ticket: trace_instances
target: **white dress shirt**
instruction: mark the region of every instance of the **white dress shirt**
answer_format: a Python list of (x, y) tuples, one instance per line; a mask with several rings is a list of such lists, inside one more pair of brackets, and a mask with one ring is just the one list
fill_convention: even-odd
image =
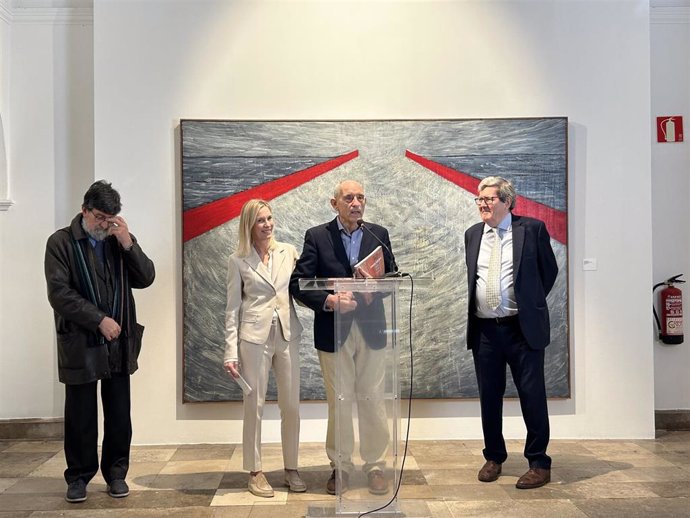
[[(512, 228), (512, 217), (510, 213), (494, 229), (485, 223), (477, 264), (476, 297), (476, 316), (480, 318), (491, 318), (512, 316), (517, 314), (518, 310), (514, 291), (513, 272), (513, 251)], [(501, 302), (495, 310), (486, 303), (486, 291), (489, 261), (494, 240), (489, 234), (499, 232), (501, 251), (501, 271), (500, 280)]]

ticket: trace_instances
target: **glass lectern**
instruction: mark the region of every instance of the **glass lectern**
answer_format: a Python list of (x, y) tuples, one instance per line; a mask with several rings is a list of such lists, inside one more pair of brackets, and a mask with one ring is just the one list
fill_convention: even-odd
[(399, 347), (409, 345), (407, 325), (400, 327), (398, 300), (400, 286), (405, 282), (402, 278), (362, 279), (344, 278), (332, 279), (300, 279), (301, 290), (328, 290), (356, 302), (356, 309), (346, 312), (334, 311), (335, 353), (335, 408), (331, 409), (335, 416), (335, 451), (333, 456), (336, 460), (336, 500), (334, 514), (324, 514), (324, 509), (314, 505), (308, 510), (307, 517), (340, 516), (352, 516), (382, 508), (369, 516), (403, 516), (398, 507), (397, 497), (393, 497), (400, 478), (400, 465), (402, 452), (400, 383), (399, 376)]

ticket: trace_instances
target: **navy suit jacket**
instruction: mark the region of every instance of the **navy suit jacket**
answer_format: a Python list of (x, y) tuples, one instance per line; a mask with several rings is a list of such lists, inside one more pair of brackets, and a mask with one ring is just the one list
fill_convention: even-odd
[[(306, 231), (302, 253), (297, 262), (290, 281), (290, 293), (294, 298), (314, 311), (314, 342), (317, 349), (328, 352), (335, 352), (334, 328), (334, 312), (324, 311), (323, 306), (330, 291), (300, 291), (299, 278), (353, 278), (353, 272), (344, 247), (336, 219), (327, 223), (311, 228)], [(354, 312), (341, 314), (341, 319), (348, 328), (354, 318), (363, 324), (362, 329), (368, 345), (373, 348), (382, 348), (386, 344), (384, 307), (381, 298), (376, 298), (368, 305), (358, 298), (358, 307)], [(382, 226), (364, 222), (370, 232), (364, 229), (359, 256), (360, 261), (381, 244), (371, 234), (377, 237), (391, 250), (388, 231)], [(393, 271), (393, 256), (382, 246), (386, 272)]]
[[(556, 259), (550, 243), (550, 237), (544, 223), (540, 220), (512, 214), (513, 265), (513, 278), (520, 328), (529, 346), (534, 349), (543, 349), (550, 343), (550, 321), (546, 298), (555, 283), (558, 271)], [(467, 342), (468, 349), (472, 349), (479, 341), (478, 319), (475, 315), (476, 307), (475, 296), (476, 290), (477, 265), (484, 225), (483, 222), (472, 226), (465, 232), (465, 245), (468, 286), (468, 309)]]

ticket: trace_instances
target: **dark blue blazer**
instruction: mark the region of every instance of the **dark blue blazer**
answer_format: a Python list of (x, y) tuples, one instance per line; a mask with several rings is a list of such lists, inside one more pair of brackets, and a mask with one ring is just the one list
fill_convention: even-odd
[[(550, 343), (550, 321), (546, 298), (555, 283), (558, 271), (556, 259), (550, 243), (550, 237), (545, 225), (541, 220), (512, 214), (513, 264), (514, 289), (517, 303), (520, 328), (530, 347), (534, 349), (543, 349)], [(474, 314), (476, 310), (475, 294), (476, 290), (477, 264), (484, 226), (483, 222), (472, 226), (465, 232), (465, 246), (468, 286), (468, 309), (467, 342), (468, 349), (472, 349), (479, 341), (478, 319)]]
[[(297, 262), (290, 281), (290, 293), (294, 298), (314, 311), (314, 340), (316, 349), (334, 353), (335, 348), (334, 331), (334, 313), (322, 310), (329, 291), (300, 291), (299, 278), (352, 278), (353, 272), (349, 262), (336, 220), (306, 230), (302, 253)], [(348, 330), (353, 318), (364, 324), (362, 328), (368, 345), (373, 348), (382, 348), (386, 345), (384, 305), (381, 298), (376, 298), (368, 305), (359, 299), (358, 309), (350, 313), (341, 314), (341, 318)], [(368, 232), (364, 229), (359, 256), (360, 261), (381, 244)], [(392, 251), (388, 231), (382, 226), (365, 222), (366, 227)], [(394, 258), (384, 249), (385, 272), (393, 271)]]

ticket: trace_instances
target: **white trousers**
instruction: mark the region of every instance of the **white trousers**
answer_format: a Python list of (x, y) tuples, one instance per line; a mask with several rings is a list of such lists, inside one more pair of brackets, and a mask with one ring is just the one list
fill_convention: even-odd
[(283, 338), (278, 325), (274, 322), (266, 343), (261, 345), (240, 340), (238, 348), (238, 354), (242, 375), (253, 389), (249, 396), (245, 395), (243, 406), (244, 413), (243, 430), (243, 468), (248, 471), (262, 471), (261, 454), (261, 428), (263, 411), (267, 389), (270, 369), (273, 368), (278, 394), (278, 404), (281, 415), (281, 434), (284, 469), (297, 469), (300, 422), (299, 412), (300, 392), (299, 339), (287, 343)]
[[(383, 399), (386, 349), (373, 350), (367, 346), (358, 325), (354, 322), (345, 344), (335, 353), (318, 351), (319, 358), (326, 391), (328, 410), (328, 420), (326, 444), (327, 455), (333, 469), (339, 459), (343, 471), (352, 472), (353, 468), (352, 456), (354, 448), (354, 436), (352, 402), (356, 401), (358, 413), (358, 424), (360, 443), (360, 456), (364, 462), (363, 469), (366, 473), (374, 469), (385, 469), (385, 457), (389, 443), (389, 433), (386, 409)], [(337, 375), (336, 366), (339, 362), (342, 394), (346, 397), (336, 405)], [(338, 454), (336, 440), (336, 406), (340, 409), (337, 432), (340, 440), (340, 458)]]

